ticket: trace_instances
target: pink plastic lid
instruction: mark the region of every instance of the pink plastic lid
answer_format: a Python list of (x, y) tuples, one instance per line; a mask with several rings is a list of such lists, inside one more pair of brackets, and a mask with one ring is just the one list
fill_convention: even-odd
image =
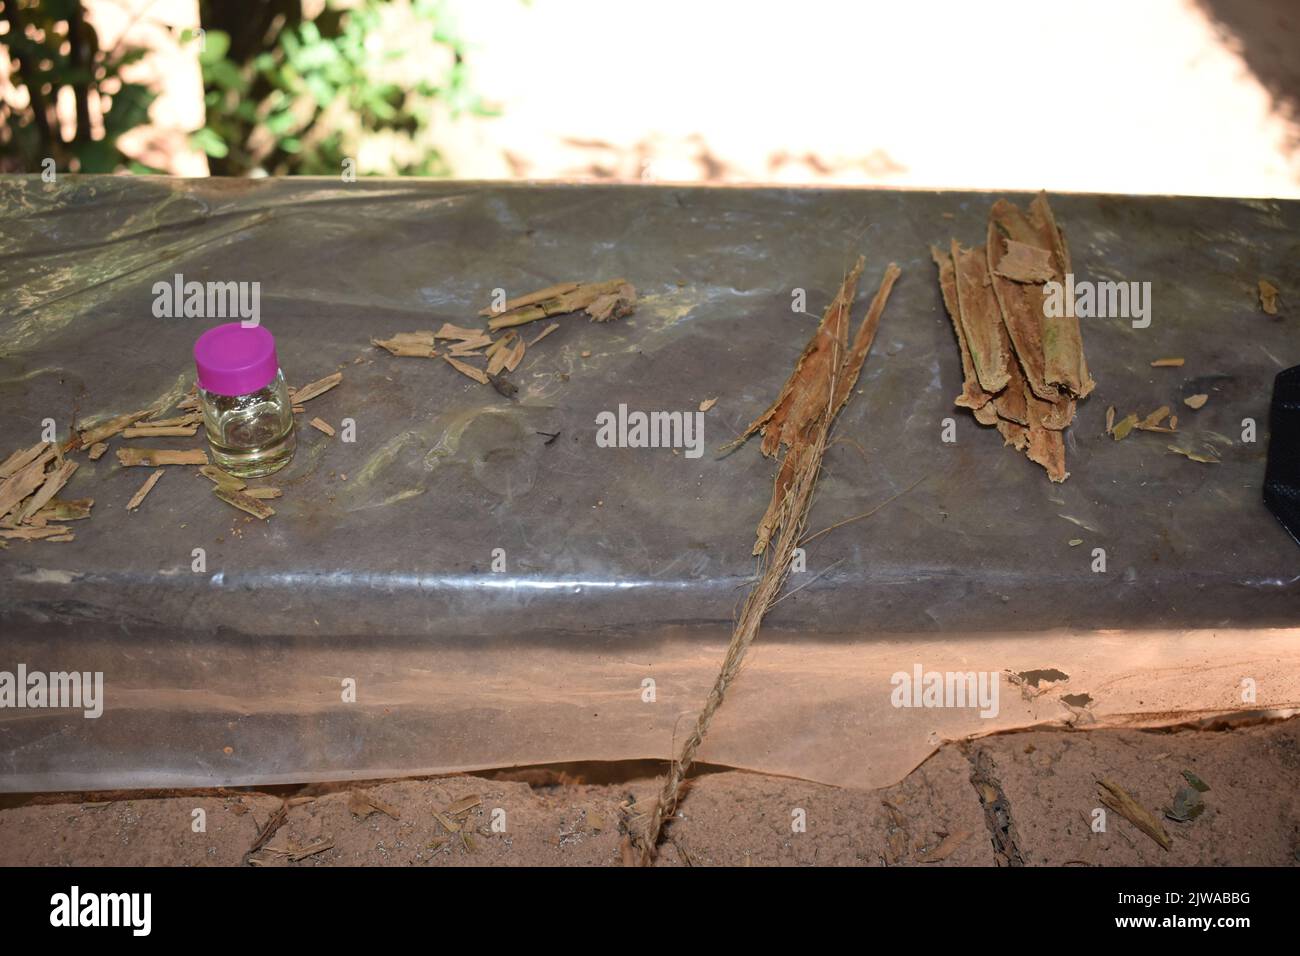
[(195, 343), (193, 353), (197, 371), (197, 386), (209, 392), (229, 396), (250, 394), (267, 386), (275, 379), (279, 367), (273, 335), (262, 326), (246, 327), (236, 322), (214, 327), (203, 333)]

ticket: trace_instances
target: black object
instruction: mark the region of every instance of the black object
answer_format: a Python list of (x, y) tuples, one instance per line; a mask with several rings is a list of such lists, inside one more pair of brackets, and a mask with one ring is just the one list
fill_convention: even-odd
[(1275, 379), (1270, 414), (1270, 438), (1264, 486), (1264, 500), (1266, 505), (1298, 543), (1300, 543), (1300, 364), (1280, 372)]

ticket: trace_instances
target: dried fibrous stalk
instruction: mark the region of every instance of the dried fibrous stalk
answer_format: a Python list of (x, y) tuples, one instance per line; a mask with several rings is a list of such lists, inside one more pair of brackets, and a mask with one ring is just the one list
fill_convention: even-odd
[(760, 628), (764, 616), (777, 597), (801, 537), (826, 448), (829, 432), (839, 410), (850, 398), (899, 270), (891, 263), (851, 346), (848, 339), (849, 312), (865, 261), (860, 257), (840, 288), (775, 402), (745, 430), (739, 441), (761, 431), (765, 455), (770, 456), (783, 446), (787, 449), (777, 479), (778, 495), (759, 526), (758, 537), (765, 542), (776, 536), (763, 573), (746, 598), (715, 683), (661, 789), (641, 839), (641, 863), (652, 861), (664, 822), (675, 812), (683, 783), (709, 727)]

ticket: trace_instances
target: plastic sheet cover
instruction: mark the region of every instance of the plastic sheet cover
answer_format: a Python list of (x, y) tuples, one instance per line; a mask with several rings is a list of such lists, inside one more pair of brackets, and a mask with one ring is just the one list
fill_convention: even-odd
[[(874, 515), (817, 538), (765, 626), (700, 755), (702, 761), (864, 787), (893, 783), (945, 740), (1042, 723), (1148, 726), (1228, 712), (1284, 710), (1300, 703), (1300, 550), (1261, 502), (1271, 380), (1300, 357), (1290, 296), (1300, 295), (1296, 202), (1054, 195), (1080, 279), (1150, 282), (1150, 326), (1119, 318), (1081, 320), (1095, 389), (1067, 436), (1068, 482), (1058, 485), (951, 402), (961, 389), (959, 356), (928, 252), (931, 242), (982, 243), (991, 195), (950, 192), (399, 182), (179, 180), (73, 177), (0, 180), (0, 457), (37, 440), (45, 418), (59, 427), (179, 398), (192, 382), (191, 343), (218, 319), (156, 316), (156, 282), (258, 282), (260, 321), (275, 333), (286, 377), (298, 386), (341, 368), (345, 380), (300, 414), (300, 445), (268, 522), (251, 521), (216, 498), (194, 468), (171, 467), (136, 513), (123, 507), (149, 472), (84, 458), (63, 497), (96, 499), (70, 543), (10, 541), (0, 555), (0, 670), (103, 672), (103, 715), (56, 709), (0, 708), (0, 789), (208, 786), (374, 777), (579, 760), (667, 759), (707, 692), (756, 561), (748, 553), (776, 471), (753, 442), (727, 456), (717, 454), (778, 392), (817, 320), (791, 308), (798, 289), (816, 317), (859, 252), (868, 258), (855, 324), (888, 261), (903, 268), (854, 398), (840, 416), (808, 525), (815, 531), (901, 495)], [(498, 288), (513, 296), (555, 283), (620, 277), (639, 290), (636, 314), (604, 325), (573, 315), (524, 357), (510, 399), (434, 360), (390, 357), (371, 338), (475, 321)], [(619, 409), (692, 413), (715, 397), (704, 417), (703, 450), (598, 446), (597, 415)], [(950, 671), (994, 674), (997, 707), (900, 706), (898, 675)], [(1106, 406), (1143, 415), (1166, 403), (1180, 416), (1178, 440), (1213, 448), (1214, 465), (1172, 453), (1168, 434), (1105, 435)], [(1282, 288), (1282, 316), (1261, 313), (1255, 287), (1263, 275)], [(356, 423), (353, 443), (305, 426), (313, 416)], [(1179, 369), (1150, 366), (1168, 355), (1186, 359)], [(1209, 394), (1198, 412), (1181, 398)]]

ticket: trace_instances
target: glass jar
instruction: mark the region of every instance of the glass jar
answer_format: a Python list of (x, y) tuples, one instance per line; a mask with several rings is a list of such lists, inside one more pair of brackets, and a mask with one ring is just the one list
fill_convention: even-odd
[(206, 433), (215, 464), (228, 473), (246, 479), (272, 474), (290, 462), (296, 446), (292, 405), (285, 380), (278, 363), (273, 335), (261, 326), (246, 327), (236, 322), (211, 328), (198, 339), (194, 347), (198, 390)]

